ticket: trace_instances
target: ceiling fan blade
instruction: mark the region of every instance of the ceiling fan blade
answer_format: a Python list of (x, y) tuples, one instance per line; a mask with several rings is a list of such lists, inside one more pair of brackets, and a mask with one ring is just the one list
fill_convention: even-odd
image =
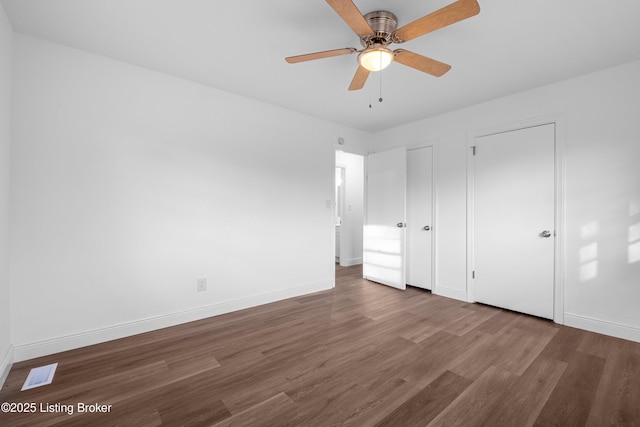
[(441, 76), (451, 69), (450, 65), (438, 61), (403, 49), (396, 49), (394, 52), (395, 57), (394, 58), (395, 61), (415, 69), (437, 77)]
[(416, 20), (398, 29), (394, 34), (394, 41), (401, 43), (418, 37), (476, 15), (481, 11), (477, 0), (459, 0), (434, 12)]
[(357, 35), (361, 37), (367, 36), (373, 34), (373, 31), (368, 23), (364, 18), (362, 14), (351, 0), (326, 0), (327, 2)]
[(370, 73), (370, 71), (363, 67), (359, 66), (350, 85), (348, 89), (351, 91), (356, 90), (362, 89), (364, 86)]
[(288, 57), (284, 59), (289, 63), (296, 63), (313, 60), (343, 55), (350, 54), (357, 52), (357, 48), (344, 48), (340, 49), (337, 49), (306, 54)]

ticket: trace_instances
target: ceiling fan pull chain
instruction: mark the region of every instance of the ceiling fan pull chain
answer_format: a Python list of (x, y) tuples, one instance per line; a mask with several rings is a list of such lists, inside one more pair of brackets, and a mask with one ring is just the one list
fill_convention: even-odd
[(379, 100), (380, 104), (383, 100), (382, 95), (382, 71), (380, 71), (379, 74)]

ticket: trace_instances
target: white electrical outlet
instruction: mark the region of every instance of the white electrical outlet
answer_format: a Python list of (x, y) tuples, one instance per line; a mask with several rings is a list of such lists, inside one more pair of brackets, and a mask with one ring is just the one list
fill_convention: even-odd
[(207, 289), (207, 279), (205, 278), (201, 278), (197, 279), (197, 291), (199, 292), (206, 291)]

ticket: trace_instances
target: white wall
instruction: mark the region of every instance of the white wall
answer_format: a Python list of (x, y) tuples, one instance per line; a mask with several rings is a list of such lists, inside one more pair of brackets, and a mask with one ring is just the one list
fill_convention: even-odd
[[(634, 339), (640, 340), (640, 221), (640, 70), (640, 61), (628, 64), (467, 108), (376, 134), (374, 146), (376, 150), (411, 144), (430, 139), (437, 140), (437, 248), (436, 283), (440, 290), (449, 295), (466, 295), (466, 167), (468, 134), (483, 129), (557, 113), (563, 114), (565, 131), (563, 152), (565, 187), (564, 311), (566, 324)], [(593, 243), (597, 244), (597, 275), (588, 278), (586, 264), (594, 260), (581, 259), (581, 249)]]
[[(287, 110), (17, 33), (14, 37), (14, 134), (11, 215), (13, 235), (11, 275), (13, 338), (17, 360), (330, 287), (334, 285), (332, 208), (334, 145), (338, 135), (346, 135), (356, 145), (363, 145), (369, 135)], [(207, 277), (209, 291), (196, 293), (196, 278)]]
[(9, 261), (9, 198), (10, 142), (11, 134), (10, 130), (12, 47), (13, 32), (3, 8), (0, 3), (0, 387), (1, 387), (12, 360), (11, 347), (10, 304)]
[(363, 255), (363, 229), (364, 207), (364, 156), (342, 151), (336, 151), (336, 166), (341, 166), (345, 168), (345, 197), (341, 238), (340, 265), (345, 266), (350, 266), (362, 263)]

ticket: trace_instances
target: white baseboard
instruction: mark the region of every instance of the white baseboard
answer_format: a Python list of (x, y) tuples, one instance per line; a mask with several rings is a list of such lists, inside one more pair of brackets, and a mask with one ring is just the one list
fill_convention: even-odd
[(432, 293), (438, 295), (466, 302), (468, 302), (468, 296), (466, 291), (448, 287), (440, 284), (436, 284), (436, 286), (432, 289)]
[(585, 316), (583, 316), (564, 312), (564, 325), (612, 336), (633, 341), (640, 342), (640, 329), (625, 325), (601, 320)]
[(340, 265), (344, 267), (347, 267), (355, 265), (362, 264), (363, 263), (363, 259), (361, 257), (359, 258), (355, 258), (343, 260), (344, 259), (340, 259)]
[(6, 353), (0, 361), (0, 388), (1, 390), (7, 378), (11, 368), (13, 364), (14, 352), (13, 346), (10, 345), (6, 352)]
[(241, 299), (235, 300), (176, 313), (168, 314), (88, 331), (76, 334), (28, 343), (13, 345), (13, 357), (17, 362), (104, 342), (151, 331), (240, 310), (311, 293), (334, 288), (334, 282), (323, 282), (305, 285)]

